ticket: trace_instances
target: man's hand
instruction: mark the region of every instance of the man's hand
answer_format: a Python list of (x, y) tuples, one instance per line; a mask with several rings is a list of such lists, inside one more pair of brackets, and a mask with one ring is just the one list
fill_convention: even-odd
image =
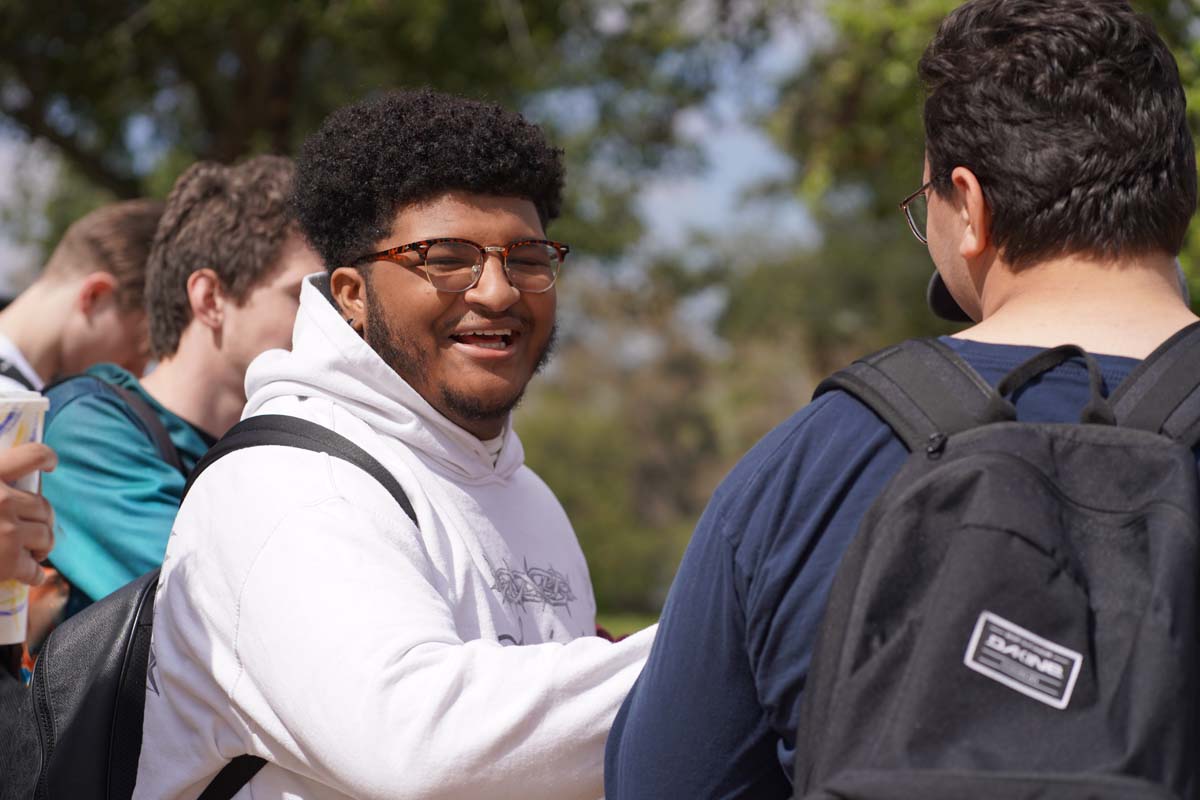
[(53, 545), (53, 514), (49, 503), (39, 495), (19, 490), (9, 484), (35, 471), (52, 471), (58, 459), (52, 449), (40, 443), (30, 443), (17, 446), (0, 453), (0, 532), (0, 580), (15, 579), (31, 585), (38, 585), (46, 579), (39, 562), (47, 557)]

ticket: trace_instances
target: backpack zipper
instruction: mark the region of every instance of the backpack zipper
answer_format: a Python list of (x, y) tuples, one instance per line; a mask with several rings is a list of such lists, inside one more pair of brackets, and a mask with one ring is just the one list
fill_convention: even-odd
[(48, 653), (47, 648), (43, 647), (41, 656), (35, 664), (32, 678), (33, 698), (42, 757), (34, 798), (38, 800), (48, 800), (48, 780), (50, 760), (54, 749), (53, 716), (50, 705), (46, 674), (48, 670), (47, 657)]

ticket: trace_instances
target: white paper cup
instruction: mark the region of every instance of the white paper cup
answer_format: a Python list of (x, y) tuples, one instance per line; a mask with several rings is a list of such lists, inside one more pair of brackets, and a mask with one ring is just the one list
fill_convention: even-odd
[[(0, 450), (5, 450), (20, 444), (42, 441), (45, 414), (48, 408), (48, 400), (37, 392), (5, 392), (0, 395)], [(0, 581), (0, 645), (21, 643), (26, 639), (28, 623), (28, 586), (16, 580)], [(40, 484), (40, 473), (36, 471), (12, 483), (16, 488), (29, 492), (38, 492)]]

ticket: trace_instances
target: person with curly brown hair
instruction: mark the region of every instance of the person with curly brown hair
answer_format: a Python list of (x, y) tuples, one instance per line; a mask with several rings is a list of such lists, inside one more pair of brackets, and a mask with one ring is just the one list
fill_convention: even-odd
[[(596, 635), (596, 606), (585, 557), (559, 499), (528, 465), (510, 413), (550, 353), (556, 317), (556, 288), (569, 248), (546, 230), (559, 214), (563, 177), (562, 154), (531, 121), (498, 105), (431, 91), (394, 91), (341, 108), (308, 139), (299, 160), (294, 203), (301, 226), (327, 269), (304, 280), (292, 351), (265, 353), (248, 370), (245, 424), (299, 422), (314, 442), (346, 437), (377, 462), (373, 473), (326, 453), (281, 446), (249, 447), (210, 464), (194, 481), (175, 521), (158, 587), (136, 800), (188, 799), (234, 775), (250, 784), (238, 796), (340, 800), (347, 798), (519, 798), (523, 800), (593, 800), (602, 794), (602, 749), (614, 714), (651, 647), (652, 629), (614, 643)], [(409, 500), (409, 515), (381, 483), (388, 476)]]
[(56, 509), (56, 545), (49, 559), (71, 586), (66, 617), (160, 564), (189, 470), (216, 439), (237, 421), (245, 403), (244, 376), (249, 362), (265, 349), (289, 347), (302, 277), (321, 265), (300, 234), (287, 203), (294, 171), (290, 159), (261, 155), (234, 166), (203, 162), (191, 166), (177, 181), (166, 202), (149, 257), (145, 289), (151, 351), (159, 364), (145, 379), (116, 364), (101, 364), (50, 388), (45, 440), (59, 455), (59, 468), (44, 479), (44, 493)]

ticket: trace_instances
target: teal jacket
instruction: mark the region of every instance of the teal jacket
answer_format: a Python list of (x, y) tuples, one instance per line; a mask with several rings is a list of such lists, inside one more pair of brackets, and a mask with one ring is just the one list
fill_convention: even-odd
[[(74, 587), (67, 614), (107, 595), (133, 579), (161, 565), (177, 508), (181, 501), (186, 477), (165, 461), (129, 406), (117, 395), (91, 380), (69, 379), (46, 390), (50, 405), (45, 427), (45, 440), (58, 454), (58, 467), (42, 477), (43, 493), (55, 510), (55, 541), (49, 560)], [(132, 374), (112, 364), (101, 364), (84, 373), (139, 394), (158, 415), (187, 470), (191, 469), (213, 442), (213, 438), (171, 412), (147, 394)]]

